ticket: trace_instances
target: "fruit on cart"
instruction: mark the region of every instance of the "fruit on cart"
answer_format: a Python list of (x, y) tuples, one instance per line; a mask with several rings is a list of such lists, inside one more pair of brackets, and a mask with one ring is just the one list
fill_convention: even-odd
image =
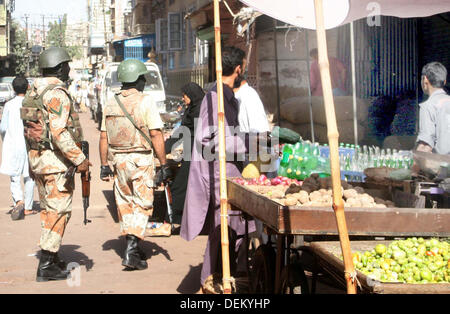
[(345, 199), (356, 198), (358, 194), (358, 192), (354, 189), (347, 189), (346, 191), (345, 189), (343, 195)]
[(296, 198), (294, 197), (288, 196), (285, 200), (284, 202), (285, 206), (295, 206), (297, 203), (298, 202)]
[(284, 192), (281, 190), (276, 189), (267, 193), (269, 197), (269, 198), (274, 199), (274, 198), (277, 199), (282, 199), (284, 196)]
[[(234, 179), (235, 183), (242, 185), (279, 203), (286, 206), (331, 207), (333, 202), (332, 196), (333, 194), (331, 178), (320, 178), (318, 174), (314, 174), (302, 181), (279, 176), (269, 180), (264, 174), (256, 178), (249, 179), (239, 178)], [(342, 180), (342, 192), (345, 207), (380, 208), (395, 207), (394, 202), (373, 197), (367, 193), (362, 187), (354, 187)], [(431, 243), (428, 243), (428, 247), (431, 247)]]
[(249, 163), (244, 169), (242, 173), (243, 178), (248, 178), (246, 179), (254, 178), (258, 178), (260, 177), (260, 173), (258, 168), (257, 167), (254, 163)]
[(302, 182), (295, 179), (290, 179), (286, 177), (283, 177), (279, 176), (275, 178), (271, 179), (269, 179), (263, 174), (256, 178), (252, 178), (248, 179), (244, 178), (236, 178), (232, 181), (240, 185), (249, 185), (270, 186), (276, 186), (280, 185), (289, 186), (293, 184), (297, 185), (301, 185), (303, 183)]
[(450, 257), (448, 253), (450, 246), (449, 240), (444, 241), (434, 238), (426, 241), (422, 238), (413, 237), (405, 240), (399, 240), (393, 241), (387, 246), (383, 244), (377, 244), (373, 250), (362, 252), (355, 252), (353, 255), (353, 260), (355, 267), (369, 277), (378, 281), (412, 283), (450, 283)]
[(386, 253), (387, 249), (385, 245), (383, 244), (377, 244), (375, 248), (375, 252), (379, 255), (384, 255), (382, 254)]

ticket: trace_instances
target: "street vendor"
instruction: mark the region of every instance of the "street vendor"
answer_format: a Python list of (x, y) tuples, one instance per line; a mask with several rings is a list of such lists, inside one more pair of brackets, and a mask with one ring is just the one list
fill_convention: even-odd
[[(196, 130), (185, 203), (180, 233), (181, 237), (189, 242), (204, 231), (209, 235), (204, 257), (200, 280), (203, 288), (207, 278), (211, 275), (221, 271), (220, 245), (221, 241), (220, 216), (220, 189), (218, 153), (219, 149), (218, 122), (218, 98), (216, 85), (206, 95), (201, 104), (198, 124)], [(245, 153), (248, 146), (244, 139), (230, 129), (238, 130), (238, 102), (234, 96), (233, 89), (236, 79), (243, 74), (245, 54), (242, 50), (234, 47), (225, 47), (222, 52), (223, 80), (223, 92), (225, 119), (225, 129), (227, 160), (226, 165), (226, 177), (241, 177), (242, 165), (236, 155)], [(239, 254), (239, 249), (242, 243), (245, 230), (245, 223), (236, 211), (228, 211), (228, 218), (230, 241), (230, 248), (236, 248), (230, 251), (231, 276), (241, 271), (245, 271), (246, 265), (244, 254)], [(254, 223), (249, 222), (249, 232), (255, 231)], [(237, 259), (237, 269), (232, 268)]]
[(437, 62), (432, 62), (425, 65), (422, 70), (422, 75), (421, 84), (424, 93), (429, 96), (427, 100), (420, 104), (420, 127), (417, 139), (417, 150), (424, 152), (431, 152), (439, 154), (450, 154), (450, 96), (446, 94), (443, 88), (446, 83), (447, 71), (443, 64)]

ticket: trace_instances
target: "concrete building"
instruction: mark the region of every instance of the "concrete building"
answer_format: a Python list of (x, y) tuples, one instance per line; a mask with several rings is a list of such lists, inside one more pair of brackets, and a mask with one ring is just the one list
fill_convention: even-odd
[[(147, 0), (134, 0), (132, 1), (125, 1), (121, 4), (125, 5), (124, 13), (123, 36), (120, 36), (122, 30), (115, 30), (114, 39), (111, 46), (114, 50), (114, 61), (120, 61), (132, 58), (134, 59), (138, 59), (144, 62), (151, 59), (150, 54), (156, 47), (155, 20), (155, 15), (158, 11), (155, 7), (157, 1)], [(117, 1), (115, 5), (117, 11)], [(116, 11), (116, 17), (118, 16)]]
[(166, 91), (169, 96), (179, 97), (181, 93), (180, 89), (185, 84), (191, 81), (197, 82), (201, 87), (213, 80), (210, 63), (213, 61), (208, 57), (212, 55), (211, 50), (212, 47), (208, 44), (208, 40), (200, 39), (197, 35), (196, 25), (192, 25), (191, 19), (188, 18), (190, 14), (211, 3), (211, 0), (187, 0), (183, 1), (167, 0), (161, 0), (153, 2), (155, 20), (156, 34), (156, 58), (159, 62), (166, 85)]
[(128, 21), (127, 17), (131, 12), (132, 4), (132, 0), (111, 0), (111, 4), (110, 8), (111, 12), (111, 31), (113, 35), (113, 40), (118, 40), (123, 39), (130, 35), (127, 29), (127, 21)]
[(82, 57), (78, 60), (73, 60), (74, 64), (79, 68), (87, 68), (89, 65), (88, 53), (89, 49), (89, 24), (86, 22), (77, 22), (73, 23), (68, 23), (66, 30), (66, 35), (65, 42), (67, 46), (76, 46), (81, 47), (82, 51)]
[(0, 0), (0, 75), (5, 75), (10, 66), (10, 62), (9, 58), (11, 51), (10, 35), (11, 21), (11, 14), (14, 9), (15, 1), (13, 0)]
[(89, 55), (105, 55), (108, 59), (110, 51), (104, 47), (108, 47), (113, 38), (112, 34), (111, 21), (111, 0), (88, 0), (88, 8), (89, 16), (88, 14), (89, 32)]

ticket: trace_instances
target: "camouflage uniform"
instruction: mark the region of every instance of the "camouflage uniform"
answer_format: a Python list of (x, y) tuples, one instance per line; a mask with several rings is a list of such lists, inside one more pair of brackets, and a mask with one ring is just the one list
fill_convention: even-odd
[[(40, 150), (30, 149), (28, 153), (30, 166), (35, 178), (39, 194), (41, 210), (41, 233), (40, 246), (43, 251), (58, 252), (64, 232), (71, 215), (71, 208), (74, 185), (74, 178), (65, 178), (64, 175), (70, 166), (79, 166), (86, 158), (75, 142), (68, 130), (72, 126), (70, 116), (77, 118), (76, 113), (71, 110), (71, 100), (63, 87), (57, 87), (45, 93), (43, 100), (43, 104), (48, 113), (48, 120), (52, 149), (44, 149)], [(64, 84), (59, 79), (52, 77), (37, 79), (29, 96), (40, 95), (50, 84)]]
[[(109, 157), (115, 169), (114, 192), (118, 210), (122, 235), (131, 234), (143, 240), (149, 217), (153, 211), (153, 191), (154, 183), (153, 179), (155, 174), (154, 159), (151, 146), (126, 117), (115, 98), (111, 98), (104, 109), (101, 130), (107, 132)], [(150, 138), (149, 130), (162, 128), (163, 124), (153, 100), (135, 89), (121, 91), (119, 98), (128, 112), (142, 131)]]

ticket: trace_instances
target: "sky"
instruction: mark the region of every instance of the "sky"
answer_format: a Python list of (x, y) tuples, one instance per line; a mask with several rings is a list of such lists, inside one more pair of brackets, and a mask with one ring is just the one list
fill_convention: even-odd
[[(58, 15), (68, 14), (68, 23), (70, 23), (87, 20), (87, 0), (15, 0), (15, 10), (12, 14), (13, 18), (21, 22), (22, 25), (25, 25), (25, 21), (24, 14), (30, 15), (29, 16), (28, 22), (34, 24), (42, 24), (42, 14), (49, 16), (53, 16), (53, 19), (49, 18), (48, 21), (57, 19)], [(48, 24), (46, 16), (46, 20), (45, 24)]]

